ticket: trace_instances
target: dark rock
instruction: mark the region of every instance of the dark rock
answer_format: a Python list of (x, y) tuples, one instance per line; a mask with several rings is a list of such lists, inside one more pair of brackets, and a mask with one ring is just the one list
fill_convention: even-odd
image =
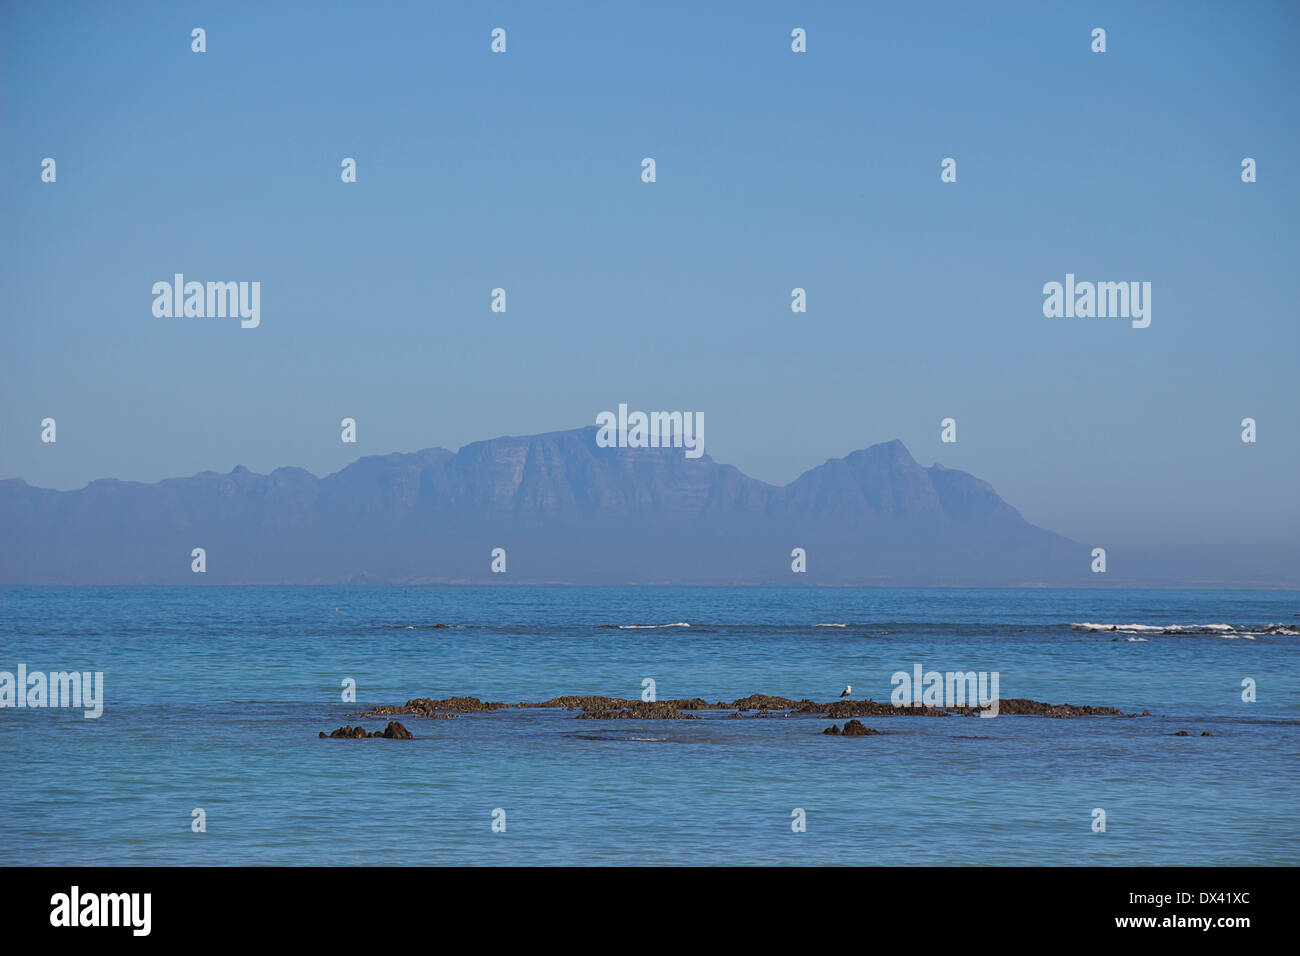
[(906, 716), (934, 716), (941, 717), (950, 715), (948, 711), (924, 706), (913, 707), (879, 703), (872, 700), (859, 701), (849, 700), (841, 700), (826, 704), (820, 704), (810, 701), (803, 701), (795, 708), (795, 712), (820, 714), (830, 719), (838, 719), (862, 717)]
[(636, 702), (624, 702), (626, 706), (608, 706), (584, 711), (577, 715), (577, 719), (699, 719), (696, 714), (680, 711), (672, 701), (656, 702), (634, 701)]
[[(503, 703), (483, 701), (474, 697), (456, 697), (443, 699), (415, 698), (400, 706), (387, 705), (376, 707), (359, 715), (363, 717), (392, 716), (407, 714), (429, 718), (447, 718), (457, 714), (475, 714), (506, 708), (559, 708), (583, 711), (579, 716), (589, 719), (676, 719), (694, 716), (693, 711), (733, 709), (737, 715), (752, 711), (757, 716), (769, 716), (774, 713), (802, 716), (823, 716), (829, 719), (841, 719), (910, 716), (940, 717), (957, 715), (972, 716), (981, 712), (978, 706), (937, 707), (925, 706), (899, 706), (867, 700), (839, 700), (828, 703), (762, 694), (754, 694), (734, 701), (710, 703), (700, 698), (649, 701), (593, 695), (565, 695), (538, 702)], [(1052, 704), (1021, 698), (1006, 698), (998, 701), (998, 714), (1068, 718), (1083, 716), (1133, 716), (1115, 708), (1084, 705)]]
[(697, 710), (714, 709), (714, 705), (712, 705), (698, 697), (689, 699), (677, 699), (669, 701), (676, 709), (683, 710)]
[(428, 698), (418, 698), (407, 701), (406, 706), (412, 713), (425, 714), (440, 712), (475, 713), (495, 710), (510, 706), (500, 702), (486, 702), (474, 697), (454, 697), (440, 700), (435, 700)]
[(867, 727), (857, 720), (853, 719), (846, 722), (843, 729), (843, 736), (850, 737), (857, 737), (873, 735), (877, 735), (881, 732)]
[(524, 708), (542, 708), (596, 710), (607, 708), (627, 706), (639, 702), (628, 699), (599, 696), (588, 696), (566, 695), (535, 703), (521, 703), (517, 706)]
[(381, 705), (359, 715), (364, 717), (405, 715), (412, 715), (433, 718), (443, 718), (455, 713), (476, 713), (505, 708), (512, 705), (499, 702), (485, 702), (473, 697), (456, 697), (444, 699), (417, 698), (408, 701), (403, 706)]
[[(1116, 708), (1066, 704), (1053, 704), (1021, 698), (1001, 698), (997, 704), (999, 716), (1037, 716), (1061, 719), (1083, 716), (1133, 716)], [(953, 707), (950, 711), (967, 715), (980, 713), (981, 707)]]
[(832, 725), (824, 730), (823, 734), (836, 736), (853, 737), (861, 737), (881, 734), (881, 732), (867, 727), (854, 718), (844, 724), (843, 729), (836, 725)]
[[(355, 727), (349, 725), (337, 729), (328, 734), (329, 738), (361, 739), (367, 736), (366, 731), (360, 726)], [(327, 736), (323, 733), (320, 733), (321, 738)]]
[(761, 694), (754, 694), (747, 697), (733, 701), (730, 706), (742, 711), (751, 710), (791, 710), (808, 701), (796, 701), (792, 699)]
[(1177, 736), (1184, 737), (1190, 736), (1189, 732), (1180, 730), (1180, 731), (1174, 733), (1173, 736)]
[(1207, 731), (1202, 731), (1200, 736), (1205, 737), (1209, 737), (1214, 735), (1212, 733)]
[(387, 739), (413, 739), (411, 732), (400, 723), (396, 721), (389, 721), (381, 736)]
[(339, 728), (327, 735), (321, 731), (318, 736), (322, 738), (357, 739), (375, 738), (396, 739), (414, 739), (412, 734), (401, 723), (391, 720), (383, 731), (366, 732), (361, 726), (347, 726)]

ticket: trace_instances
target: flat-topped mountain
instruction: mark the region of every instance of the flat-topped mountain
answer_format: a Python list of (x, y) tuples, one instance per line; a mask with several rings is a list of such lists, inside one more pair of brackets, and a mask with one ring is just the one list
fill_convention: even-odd
[[(363, 458), (324, 479), (294, 467), (259, 476), (243, 467), (147, 484), (103, 479), (69, 493), (35, 488), (18, 479), (0, 480), (0, 584), (330, 584), (446, 582), (624, 584), (1088, 584), (1088, 549), (1028, 523), (986, 483), (962, 471), (918, 464), (899, 440), (875, 445), (813, 468), (785, 487), (769, 486), (707, 456), (687, 459), (680, 448), (608, 448), (598, 446), (596, 427), (471, 443), (455, 453), (440, 448)], [(807, 552), (807, 573), (793, 574), (791, 551), (798, 546)], [(491, 573), (491, 551), (506, 549), (506, 573)], [(191, 550), (206, 551), (206, 573), (191, 572)]]

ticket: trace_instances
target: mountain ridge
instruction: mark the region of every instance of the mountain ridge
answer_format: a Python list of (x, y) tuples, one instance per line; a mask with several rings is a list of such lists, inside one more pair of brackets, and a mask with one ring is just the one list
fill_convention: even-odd
[[(1082, 545), (1030, 524), (986, 482), (959, 469), (919, 465), (899, 439), (871, 445), (809, 469), (783, 487), (763, 482), (707, 455), (687, 459), (680, 448), (607, 448), (598, 446), (596, 426), (524, 436), (503, 436), (467, 444), (454, 453), (441, 447), (361, 457), (323, 478), (291, 465), (260, 475), (239, 464), (227, 474), (210, 471), (149, 483), (99, 479), (73, 492), (37, 488), (19, 479), (0, 480), (0, 530), (11, 544), (0, 558), (0, 584), (247, 583), (816, 583), (1086, 583), (1088, 555)], [(498, 546), (507, 551), (507, 572), (491, 573), (489, 553)], [(191, 573), (189, 556), (196, 546), (206, 550), (207, 571)], [(791, 551), (799, 546), (807, 552), (807, 573), (791, 572)]]

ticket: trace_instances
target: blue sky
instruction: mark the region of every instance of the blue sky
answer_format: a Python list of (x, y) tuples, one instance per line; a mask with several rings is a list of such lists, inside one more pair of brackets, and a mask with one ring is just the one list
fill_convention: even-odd
[[(1300, 531), (1300, 335), (1297, 331), (1300, 7), (1292, 3), (954, 4), (425, 4), (8, 4), (0, 8), (1, 119), (0, 476), (66, 489), (106, 476), (148, 481), (205, 470), (296, 465), (327, 474), (356, 457), (586, 425), (616, 405), (703, 412), (709, 454), (774, 484), (868, 444), (900, 437), (923, 465), (938, 461), (982, 476), (1032, 521), (1080, 540), (1136, 549), (1294, 550)], [(247, 331), (229, 319), (155, 319), (150, 286), (180, 271), (191, 279), (261, 281), (262, 326)], [(1070, 272), (1082, 279), (1152, 282), (1152, 323), (1043, 317), (1041, 286)], [(958, 444), (939, 443), (939, 420), (958, 420)], [(340, 443), (339, 420), (357, 419), (359, 444)], [(40, 443), (40, 419), (58, 420), (58, 444)], [(357, 158), (358, 183), (340, 183), (342, 157)], [(490, 312), (489, 291), (507, 288), (508, 313)], [(790, 52), (791, 28), (808, 30), (808, 53)], [(492, 55), (489, 32), (507, 29), (508, 53)], [(808, 290), (808, 313), (789, 311), (794, 286)], [(1258, 420), (1258, 444), (1239, 441), (1245, 416)], [(942, 158), (957, 159), (958, 182), (940, 183)], [(1241, 183), (1240, 161), (1256, 158), (1259, 182)], [(1107, 53), (1090, 52), (1092, 28), (1107, 29)], [(44, 156), (57, 160), (57, 183), (39, 181)], [(207, 29), (207, 53), (190, 52), (194, 26)], [(644, 156), (656, 158), (658, 182), (640, 182)]]

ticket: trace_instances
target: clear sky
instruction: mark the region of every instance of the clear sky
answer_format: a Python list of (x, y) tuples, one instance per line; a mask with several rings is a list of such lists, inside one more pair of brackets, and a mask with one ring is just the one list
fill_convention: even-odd
[[(103, 476), (148, 481), (201, 471), (298, 465), (323, 475), (360, 456), (582, 426), (618, 405), (703, 412), (709, 454), (774, 484), (865, 445), (900, 437), (923, 465), (939, 461), (985, 478), (1031, 521), (1080, 540), (1133, 548), (1292, 549), (1300, 535), (1300, 343), (1295, 285), (1300, 274), (1300, 4), (1263, 2), (1064, 4), (685, 3), (21, 4), (0, 4), (0, 280), (0, 476), (67, 490)], [(261, 281), (261, 327), (241, 330), (237, 320), (155, 318), (151, 286), (178, 271), (190, 279)], [(1152, 323), (1043, 317), (1043, 285), (1070, 272), (1082, 280), (1151, 282)], [(957, 419), (958, 443), (941, 445), (939, 421)], [(358, 420), (358, 444), (340, 442), (341, 418)], [(508, 312), (490, 312), (490, 289), (506, 288)], [(42, 418), (57, 419), (57, 444), (40, 442)], [(507, 29), (507, 53), (489, 51), (492, 28)], [(358, 182), (340, 182), (342, 158), (357, 159)], [(1258, 443), (1239, 440), (1245, 416), (1258, 420)], [(808, 312), (791, 313), (793, 287), (807, 289)], [(940, 182), (942, 158), (957, 160), (957, 183)], [(657, 160), (657, 183), (641, 182), (642, 157)], [(806, 28), (808, 52), (791, 52), (792, 28)], [(1107, 30), (1107, 53), (1090, 51), (1093, 27)], [(1241, 182), (1242, 158), (1257, 160), (1258, 182)], [(207, 53), (191, 52), (192, 28), (206, 29)], [(42, 158), (57, 160), (57, 182), (41, 182)]]

